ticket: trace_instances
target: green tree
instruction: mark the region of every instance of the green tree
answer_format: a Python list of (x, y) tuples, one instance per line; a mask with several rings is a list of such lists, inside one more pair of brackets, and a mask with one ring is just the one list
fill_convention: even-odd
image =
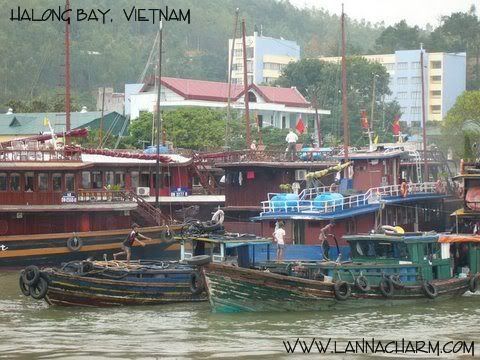
[(378, 53), (392, 53), (398, 50), (405, 50), (418, 49), (421, 42), (424, 42), (419, 26), (410, 27), (404, 19), (398, 23), (392, 26), (388, 26), (375, 41), (375, 51)]
[(478, 139), (480, 134), (480, 107), (477, 105), (480, 104), (480, 91), (467, 91), (458, 97), (453, 107), (448, 112), (442, 127), (442, 137), (443, 139), (442, 146), (446, 151), (451, 150), (456, 159), (464, 158), (465, 159), (472, 159), (472, 144), (478, 143)]

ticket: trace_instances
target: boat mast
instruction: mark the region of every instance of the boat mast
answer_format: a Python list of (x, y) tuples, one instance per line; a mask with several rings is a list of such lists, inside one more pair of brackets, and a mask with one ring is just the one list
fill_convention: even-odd
[[(69, 133), (71, 129), (71, 118), (70, 114), (71, 110), (70, 81), (70, 24), (71, 18), (69, 17), (65, 23), (66, 24), (65, 33), (65, 102), (66, 124), (66, 133)], [(66, 11), (68, 12), (70, 8), (69, 0), (66, 0)], [(70, 144), (70, 136), (66, 137), (66, 144)]]
[(159, 48), (158, 73), (157, 92), (156, 115), (157, 113), (156, 122), (156, 168), (155, 191), (155, 207), (158, 208), (159, 206), (159, 199), (160, 185), (164, 185), (160, 183), (160, 135), (162, 131), (162, 123), (160, 111), (161, 91), (161, 70), (162, 60), (163, 24), (160, 20), (159, 39)]
[[(346, 66), (346, 51), (345, 28), (345, 20), (344, 5), (342, 4), (341, 26), (342, 38), (342, 54), (341, 58), (342, 80), (342, 113), (343, 119), (344, 141), (344, 156), (345, 162), (348, 162), (349, 131), (348, 117), (347, 96), (347, 89)], [(348, 177), (348, 168), (345, 172), (347, 179)]]
[(228, 128), (230, 120), (231, 114), (231, 87), (232, 79), (233, 61), (234, 53), (236, 38), (236, 33), (238, 25), (239, 8), (236, 8), (235, 13), (234, 29), (233, 34), (232, 46), (230, 54), (230, 59), (228, 79), (228, 86), (227, 109), (227, 114), (225, 126), (225, 148), (229, 147), (228, 146)]
[(422, 127), (423, 145), (424, 167), (424, 181), (428, 181), (429, 177), (428, 170), (427, 147), (426, 128), (426, 116), (425, 93), (424, 69), (424, 55), (423, 44), (421, 44), (420, 60), (421, 74), (422, 101)]
[(102, 146), (102, 139), (103, 125), (104, 115), (105, 97), (105, 86), (103, 86), (102, 91), (102, 101), (101, 116), (99, 130), (99, 143), (98, 148), (101, 148)]
[(250, 125), (249, 103), (248, 98), (249, 98), (248, 91), (248, 86), (247, 65), (246, 42), (246, 31), (245, 18), (242, 21), (242, 27), (243, 49), (243, 56), (244, 78), (244, 94), (245, 110), (246, 132), (246, 141), (247, 149), (250, 149), (251, 142)]

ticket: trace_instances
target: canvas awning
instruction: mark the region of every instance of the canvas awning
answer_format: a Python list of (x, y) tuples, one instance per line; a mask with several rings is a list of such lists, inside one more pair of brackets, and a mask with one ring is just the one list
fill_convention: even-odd
[(460, 234), (455, 234), (453, 235), (441, 235), (439, 238), (439, 242), (442, 243), (480, 243), (480, 236), (476, 235)]

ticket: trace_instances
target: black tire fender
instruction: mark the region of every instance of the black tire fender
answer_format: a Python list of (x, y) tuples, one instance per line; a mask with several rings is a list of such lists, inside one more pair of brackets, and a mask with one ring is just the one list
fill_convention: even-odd
[(398, 274), (393, 274), (388, 277), (392, 282), (395, 288), (400, 289), (404, 288), (405, 285), (401, 282), (400, 275)]
[(38, 267), (34, 265), (31, 265), (26, 267), (24, 271), (22, 271), (22, 275), (24, 283), (28, 286), (34, 286), (39, 280), (40, 275), (40, 271)]
[(383, 296), (387, 298), (392, 296), (394, 292), (394, 285), (392, 280), (388, 278), (384, 278), (380, 281), (379, 286), (380, 292), (381, 292)]
[(347, 282), (343, 281), (336, 281), (334, 284), (334, 294), (336, 299), (342, 301), (343, 301), (349, 298), (351, 294), (351, 287)]
[(364, 292), (368, 292), (371, 288), (366, 277), (362, 275), (359, 275), (355, 280), (355, 285), (360, 291)]
[(29, 285), (26, 284), (24, 280), (24, 271), (22, 271), (19, 277), (19, 286), (21, 291), (23, 295), (28, 296), (30, 296), (30, 289)]
[(46, 295), (48, 291), (49, 282), (49, 278), (48, 277), (45, 273), (41, 273), (39, 279), (39, 280), (36, 285), (32, 286), (30, 286), (30, 294), (34, 299), (39, 300), (43, 299)]
[(476, 273), (470, 280), (469, 285), (469, 291), (473, 293), (474, 293), (478, 290), (480, 281), (480, 273)]
[(187, 264), (198, 266), (206, 265), (210, 263), (211, 261), (211, 257), (208, 255), (197, 255), (185, 260)]
[(424, 281), (422, 285), (422, 289), (425, 295), (431, 299), (433, 299), (437, 297), (438, 295), (438, 291), (436, 287), (434, 285), (427, 281)]
[(198, 295), (202, 293), (205, 289), (204, 283), (203, 279), (201, 275), (198, 271), (195, 271), (191, 274), (190, 279), (190, 288), (192, 295)]
[(82, 239), (75, 235), (68, 239), (66, 244), (69, 250), (73, 252), (76, 252), (80, 250), (83, 245), (83, 243)]

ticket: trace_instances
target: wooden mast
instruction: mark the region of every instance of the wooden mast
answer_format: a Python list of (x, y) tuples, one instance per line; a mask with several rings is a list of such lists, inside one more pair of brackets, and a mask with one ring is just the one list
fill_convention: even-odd
[(422, 127), (423, 145), (424, 167), (424, 174), (423, 181), (427, 182), (429, 178), (428, 169), (427, 149), (426, 126), (426, 116), (425, 93), (424, 69), (424, 55), (423, 44), (421, 44), (420, 63), (421, 68), (421, 72), (422, 104)]
[(156, 118), (156, 165), (155, 191), (155, 207), (158, 208), (159, 206), (159, 195), (161, 183), (160, 182), (160, 137), (162, 130), (162, 126), (160, 110), (161, 90), (161, 80), (162, 50), (162, 46), (163, 24), (160, 20), (159, 39), (159, 49), (158, 72), (157, 94), (156, 113), (157, 117)]
[[(66, 133), (69, 133), (71, 129), (71, 113), (70, 115), (71, 110), (70, 79), (70, 23), (71, 19), (70, 16), (66, 22), (65, 35), (65, 107), (66, 119), (65, 117), (66, 123)], [(69, 0), (66, 0), (66, 10), (67, 12), (70, 8)], [(70, 136), (65, 137), (66, 144), (70, 144)]]
[(234, 29), (233, 34), (232, 46), (230, 54), (230, 60), (228, 78), (228, 86), (227, 109), (227, 114), (225, 126), (225, 147), (228, 148), (228, 128), (230, 120), (231, 114), (231, 90), (233, 63), (234, 53), (238, 23), (239, 8), (236, 8), (235, 13)]
[(245, 18), (242, 21), (242, 28), (243, 50), (243, 56), (244, 78), (244, 94), (245, 110), (246, 132), (246, 143), (247, 149), (250, 149), (251, 143), (250, 123), (249, 104), (248, 97), (249, 99), (248, 90), (248, 86), (247, 65), (246, 42), (246, 31)]
[[(342, 37), (342, 51), (341, 58), (342, 80), (342, 115), (343, 119), (344, 141), (344, 158), (347, 163), (349, 156), (348, 152), (349, 142), (349, 130), (348, 117), (347, 94), (347, 89), (346, 66), (346, 51), (345, 28), (345, 18), (344, 7), (342, 3), (341, 27)], [(348, 168), (345, 172), (347, 179), (348, 177)]]

